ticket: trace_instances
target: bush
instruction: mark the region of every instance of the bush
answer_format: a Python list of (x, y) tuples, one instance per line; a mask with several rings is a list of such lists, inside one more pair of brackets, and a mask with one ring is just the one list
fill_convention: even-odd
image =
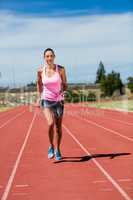
[(128, 87), (133, 94), (133, 77), (128, 77), (127, 81), (128, 80), (127, 86), (128, 84)]
[(87, 97), (87, 101), (96, 101), (96, 94), (91, 92), (90, 92)]

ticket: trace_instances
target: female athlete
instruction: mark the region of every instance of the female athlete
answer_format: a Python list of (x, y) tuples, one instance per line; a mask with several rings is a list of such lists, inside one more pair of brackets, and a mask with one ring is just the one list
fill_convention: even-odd
[[(48, 130), (49, 140), (50, 144), (48, 150), (48, 158), (50, 159), (54, 157), (54, 155), (56, 160), (60, 160), (61, 158), (61, 151), (60, 147), (62, 135), (62, 122), (64, 110), (64, 94), (65, 94), (68, 87), (67, 82), (66, 74), (64, 66), (59, 65), (54, 63), (55, 55), (54, 50), (50, 48), (47, 48), (44, 52), (44, 61), (46, 61), (46, 66), (39, 67), (38, 71), (37, 82), (37, 88), (38, 98), (37, 102), (40, 102), (43, 112), (48, 124)], [(54, 138), (54, 124), (56, 127), (56, 134), (57, 132), (56, 141), (56, 149), (53, 142)]]

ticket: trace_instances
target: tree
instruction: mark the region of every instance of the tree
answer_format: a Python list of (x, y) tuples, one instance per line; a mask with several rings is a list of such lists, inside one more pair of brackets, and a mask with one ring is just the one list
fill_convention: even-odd
[(128, 80), (127, 84), (128, 88), (132, 91), (130, 92), (133, 92), (133, 77), (128, 77), (127, 80)]
[(100, 61), (98, 70), (97, 71), (96, 79), (95, 83), (101, 83), (101, 81), (105, 79), (105, 72), (106, 74), (105, 69), (103, 63)]
[(35, 87), (36, 85), (36, 81), (34, 84), (34, 82), (30, 82), (32, 83), (27, 84), (27, 87)]
[(123, 85), (122, 81), (120, 77), (120, 73), (115, 73), (117, 72), (113, 71), (112, 72), (108, 74), (105, 78), (106, 79), (102, 79), (101, 84), (101, 89), (104, 93), (105, 96), (112, 96), (112, 95), (115, 90), (119, 90), (120, 92), (120, 94), (123, 86)]

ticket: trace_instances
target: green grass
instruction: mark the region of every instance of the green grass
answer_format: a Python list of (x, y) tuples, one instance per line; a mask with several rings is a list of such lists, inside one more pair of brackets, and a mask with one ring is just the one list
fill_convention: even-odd
[(0, 106), (0, 112), (3, 112), (8, 110), (12, 108), (13, 107), (10, 107)]
[(116, 101), (104, 102), (90, 103), (86, 103), (86, 106), (99, 108), (112, 109), (119, 110), (128, 111), (132, 111), (133, 113), (133, 100), (122, 100), (120, 101)]

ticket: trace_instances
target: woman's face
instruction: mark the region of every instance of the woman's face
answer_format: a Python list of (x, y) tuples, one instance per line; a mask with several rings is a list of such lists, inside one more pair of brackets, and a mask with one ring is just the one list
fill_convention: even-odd
[(54, 59), (55, 57), (52, 51), (46, 51), (44, 58), (47, 64), (53, 64), (54, 63)]

